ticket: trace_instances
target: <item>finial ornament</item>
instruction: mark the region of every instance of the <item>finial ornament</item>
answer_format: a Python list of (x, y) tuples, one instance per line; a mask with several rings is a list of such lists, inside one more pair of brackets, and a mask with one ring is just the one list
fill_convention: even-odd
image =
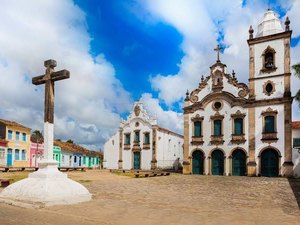
[(204, 76), (202, 74), (201, 81), (202, 83), (204, 80)]
[(252, 25), (250, 25), (249, 32), (249, 39), (253, 39), (253, 35), (254, 31), (252, 27)]
[(218, 47), (213, 50), (217, 52), (217, 61), (215, 61), (219, 63), (220, 62), (220, 58), (219, 55), (220, 51), (222, 48), (221, 49), (219, 45), (216, 46)]
[(289, 31), (290, 29), (290, 25), (289, 27), (290, 23), (289, 17), (286, 17), (285, 24), (285, 31)]
[(185, 101), (189, 101), (189, 91), (187, 89)]
[(232, 76), (235, 80), (235, 71), (233, 69), (232, 74)]

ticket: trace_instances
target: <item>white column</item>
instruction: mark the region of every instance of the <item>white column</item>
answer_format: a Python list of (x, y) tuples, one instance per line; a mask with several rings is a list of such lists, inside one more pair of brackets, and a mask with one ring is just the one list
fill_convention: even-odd
[(53, 124), (49, 123), (50, 122), (45, 122), (44, 125), (44, 161), (49, 162), (53, 162), (53, 145), (54, 137), (53, 139), (54, 133), (54, 128)]

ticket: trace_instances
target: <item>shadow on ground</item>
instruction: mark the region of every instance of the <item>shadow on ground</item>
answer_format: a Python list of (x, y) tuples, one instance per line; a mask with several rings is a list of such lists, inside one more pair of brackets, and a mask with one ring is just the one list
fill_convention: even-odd
[(292, 189), (296, 200), (299, 208), (300, 208), (300, 178), (290, 178), (288, 179), (291, 189)]

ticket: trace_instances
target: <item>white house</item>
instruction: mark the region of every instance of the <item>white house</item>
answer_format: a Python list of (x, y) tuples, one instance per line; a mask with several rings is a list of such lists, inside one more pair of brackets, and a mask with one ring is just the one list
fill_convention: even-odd
[(123, 169), (127, 170), (134, 169), (138, 169), (147, 170), (159, 168), (173, 168), (177, 169), (183, 158), (183, 136), (158, 126), (157, 121), (149, 116), (143, 107), (142, 103), (136, 103), (134, 105), (133, 110), (126, 120), (120, 123), (119, 131), (106, 142), (104, 146), (104, 160), (103, 162), (104, 168), (111, 169)]
[(270, 176), (291, 176), (293, 172), (292, 151), (292, 133), (291, 106), (292, 100), (290, 89), (290, 41), (292, 32), (289, 27), (289, 18), (285, 19), (285, 29), (282, 28), (281, 22), (272, 11), (268, 9), (258, 27), (254, 38), (254, 29), (250, 25), (248, 42), (249, 50), (249, 86), (239, 82), (235, 73), (228, 73), (226, 65), (221, 62), (219, 56), (219, 46), (217, 50), (217, 60), (210, 68), (210, 73), (206, 78), (202, 77), (198, 87), (186, 96), (184, 108), (184, 151), (183, 174), (227, 175)]

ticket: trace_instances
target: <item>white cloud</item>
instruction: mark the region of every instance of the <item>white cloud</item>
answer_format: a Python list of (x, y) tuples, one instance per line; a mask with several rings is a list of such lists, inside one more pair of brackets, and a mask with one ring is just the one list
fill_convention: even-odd
[(183, 134), (183, 114), (170, 110), (163, 110), (159, 103), (159, 100), (153, 97), (151, 93), (144, 93), (141, 97), (139, 101), (142, 102), (146, 110), (152, 117), (157, 119), (158, 125), (164, 128), (166, 128), (174, 132), (181, 134)]
[[(250, 24), (255, 30), (267, 7), (267, 3), (263, 1), (250, 1), (243, 8), (241, 0), (213, 1), (208, 0), (204, 1), (165, 0), (149, 0), (139, 2), (144, 8), (148, 17), (138, 17), (146, 18), (146, 22), (149, 21), (149, 14), (156, 18), (157, 21), (162, 21), (176, 28), (182, 34), (183, 38), (182, 48), (184, 55), (179, 65), (180, 69), (177, 74), (158, 74), (151, 77), (151, 83), (153, 88), (159, 92), (159, 98), (170, 106), (184, 97), (186, 89), (195, 89), (200, 79), (202, 74), (209, 75), (209, 66), (215, 62), (216, 56), (213, 50), (217, 43), (218, 32), (222, 32), (224, 36), (223, 44), (227, 46), (224, 52), (221, 56), (221, 61), (227, 65), (228, 73), (234, 69), (239, 80), (246, 83), (248, 82), (248, 47), (247, 40), (249, 36), (248, 31)], [(284, 3), (283, 8), (290, 9), (291, 26), (294, 21), (299, 21), (299, 17), (297, 13), (300, 9), (300, 2), (295, 2)], [(296, 28), (296, 36), (299, 28)]]
[(31, 78), (44, 73), (43, 61), (52, 58), (57, 60), (57, 70), (64, 69), (70, 70), (71, 79), (55, 82), (55, 137), (62, 139), (73, 139), (76, 143), (96, 146), (98, 148), (114, 131), (118, 126), (120, 118), (118, 114), (128, 110), (131, 106), (130, 94), (124, 90), (121, 83), (116, 79), (113, 65), (108, 62), (102, 54), (94, 58), (89, 54), (91, 38), (87, 31), (84, 12), (70, 0), (63, 1), (59, 0), (43, 1), (36, 0), (28, 1), (19, 1), (5, 0), (1, 2), (0, 27), (0, 88), (1, 92), (0, 103), (0, 117), (17, 121), (35, 129), (43, 130), (43, 104), (44, 98), (43, 87), (37, 87), (31, 84)]

